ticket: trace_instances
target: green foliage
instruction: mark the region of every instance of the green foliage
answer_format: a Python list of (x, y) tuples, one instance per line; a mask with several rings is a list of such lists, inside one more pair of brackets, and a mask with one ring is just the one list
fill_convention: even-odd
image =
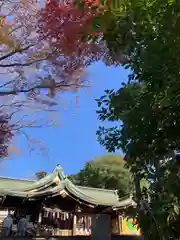
[(93, 160), (87, 162), (83, 168), (76, 174), (69, 176), (69, 177), (75, 184), (83, 186), (95, 187), (96, 188), (116, 189), (121, 197), (127, 194), (131, 194), (133, 186), (130, 172), (125, 167), (125, 161), (124, 161), (122, 156), (118, 155), (104, 155), (99, 157), (98, 157)]
[(140, 0), (138, 1), (126, 1), (126, 8), (123, 15), (117, 16), (109, 15), (110, 20), (107, 21), (106, 29), (103, 33), (103, 38), (110, 50), (113, 57), (115, 58), (121, 53), (125, 54), (127, 62), (124, 67), (131, 70), (128, 81), (117, 92), (108, 90), (97, 102), (99, 107), (98, 114), (101, 121), (107, 120), (113, 122), (119, 121), (122, 126), (108, 128), (100, 127), (97, 133), (99, 142), (106, 147), (108, 151), (113, 152), (117, 149), (121, 149), (125, 152), (125, 157), (133, 175), (147, 180), (151, 183), (149, 188), (142, 192), (142, 198), (148, 199), (150, 205), (150, 209), (147, 215), (139, 214), (141, 228), (145, 235), (152, 239), (169, 239), (170, 235), (174, 239), (178, 239), (177, 233), (180, 217), (179, 210), (180, 206), (179, 202), (180, 198), (178, 191), (179, 185), (179, 164), (175, 161), (174, 152), (179, 152), (180, 140), (179, 134), (180, 128), (180, 114), (179, 110), (180, 104), (180, 76), (179, 72), (180, 66), (180, 36), (179, 32), (180, 26), (180, 1), (159, 0), (149, 1)]
[[(151, 208), (148, 217), (144, 215), (142, 225), (144, 230), (148, 236), (157, 239), (169, 239), (170, 235), (174, 239), (179, 239), (179, 231), (180, 217), (179, 211), (180, 201), (180, 195), (178, 190), (180, 186), (179, 181), (179, 169), (175, 160), (175, 159), (171, 158), (165, 163), (161, 162), (158, 178), (155, 182), (152, 183), (149, 189), (149, 194), (151, 199), (150, 204)], [(152, 223), (147, 223), (150, 222)]]
[[(103, 35), (113, 52), (114, 46), (109, 37), (118, 40), (125, 32), (130, 35), (131, 41), (123, 40), (127, 45), (125, 49), (128, 56), (129, 62), (124, 67), (131, 68), (132, 72), (129, 76), (129, 81), (117, 92), (110, 92), (97, 101), (100, 108), (98, 113), (101, 120), (105, 120), (114, 121), (121, 120), (122, 124), (121, 128), (116, 127), (108, 129), (100, 128), (98, 132), (100, 143), (106, 146), (109, 151), (122, 148), (130, 162), (136, 160), (135, 164), (138, 169), (143, 171), (147, 169), (147, 164), (154, 165), (157, 159), (163, 158), (173, 151), (179, 151), (180, 140), (178, 132), (180, 127), (178, 119), (179, 119), (179, 73), (180, 63), (179, 59), (180, 51), (180, 44), (179, 31), (180, 23), (178, 15), (180, 8), (180, 3), (176, 1), (167, 2), (158, 0), (143, 7), (138, 0), (138, 7), (135, 3), (130, 5), (124, 17), (117, 18), (116, 23), (116, 33), (113, 37), (106, 33)], [(115, 46), (121, 48), (121, 45), (116, 41)], [(146, 14), (144, 10), (148, 10)]]

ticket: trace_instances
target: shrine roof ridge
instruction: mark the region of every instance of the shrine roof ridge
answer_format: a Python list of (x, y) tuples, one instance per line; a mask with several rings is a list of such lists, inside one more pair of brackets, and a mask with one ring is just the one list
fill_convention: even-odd
[(23, 178), (16, 178), (12, 177), (0, 176), (0, 181), (2, 179), (7, 180), (5, 179), (9, 180), (13, 180), (24, 181), (26, 182), (27, 181), (30, 182), (34, 182), (38, 180), (34, 180)]
[(64, 173), (63, 168), (58, 164), (53, 171), (53, 172), (49, 174), (43, 178), (39, 180), (28, 180), (24, 179), (10, 178), (0, 177), (0, 196), (10, 196), (24, 198), (33, 198), (37, 199), (41, 198), (59, 196), (63, 194), (84, 202), (96, 206), (100, 205), (101, 206), (114, 206), (121, 207), (125, 205), (129, 205), (132, 203), (132, 199), (130, 197), (126, 197), (120, 200), (117, 193), (117, 190), (113, 190), (96, 188), (80, 186), (73, 184)]

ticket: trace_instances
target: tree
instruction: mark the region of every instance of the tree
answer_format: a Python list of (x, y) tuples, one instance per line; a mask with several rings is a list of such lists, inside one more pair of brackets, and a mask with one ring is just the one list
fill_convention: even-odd
[[(87, 87), (89, 84), (84, 73), (84, 68), (95, 61), (103, 57), (108, 56), (106, 45), (82, 40), (80, 32), (88, 25), (92, 17), (91, 12), (87, 7), (85, 11), (79, 11), (77, 7), (74, 9), (72, 2), (67, 3), (63, 1), (59, 6), (55, 0), (46, 1), (44, 6), (36, 0), (9, 0), (3, 1), (0, 5), (0, 73), (3, 78), (0, 87), (0, 95), (2, 104), (1, 109), (13, 116), (12, 122), (18, 122), (17, 133), (23, 133), (25, 137), (33, 143), (38, 141), (30, 138), (24, 130), (24, 128), (50, 126), (56, 121), (49, 118), (51, 112), (55, 111), (58, 103), (59, 93), (65, 91), (75, 91), (82, 87)], [(38, 118), (40, 112), (47, 116), (42, 120)], [(63, 20), (66, 19), (65, 24), (57, 19)], [(71, 21), (73, 16), (75, 22)]]
[(98, 134), (100, 143), (112, 152), (116, 149), (123, 149), (127, 162), (135, 179), (140, 179), (144, 177), (151, 182), (150, 187), (146, 193), (139, 191), (137, 198), (139, 204), (143, 198), (149, 201), (149, 207), (148, 216), (139, 214), (141, 220), (140, 225), (146, 237), (157, 239), (169, 239), (170, 235), (173, 239), (178, 239), (177, 233), (178, 231), (177, 223), (179, 223), (179, 199), (178, 188), (179, 165), (174, 153), (179, 152), (179, 90), (179, 66), (180, 42), (178, 29), (180, 24), (179, 17), (179, 2), (175, 1), (165, 1), (157, 0), (152, 2), (146, 1), (126, 1), (125, 7), (122, 13), (117, 16), (113, 15), (111, 9), (103, 14), (110, 17), (106, 26), (102, 29), (103, 19), (94, 19), (99, 22), (98, 29), (101, 27), (103, 38), (112, 54), (118, 53), (121, 48), (127, 57), (127, 63), (123, 66), (132, 70), (127, 82), (116, 92), (112, 90), (107, 90), (104, 96), (98, 100), (99, 108), (98, 114), (101, 120), (117, 121), (121, 121), (121, 126), (107, 129), (100, 127)]
[[(6, 83), (6, 91), (0, 91), (1, 96), (8, 95), (13, 95), (21, 93), (25, 93), (31, 96), (36, 95), (36, 99), (41, 94), (43, 89), (46, 90), (46, 94), (50, 97), (54, 96), (53, 89), (60, 89), (69, 87), (73, 89), (80, 87), (81, 83), (76, 83), (79, 78), (81, 70), (72, 73), (68, 76), (66, 75), (63, 67), (64, 62), (59, 56), (63, 54), (52, 48), (48, 40), (42, 37), (38, 33), (39, 27), (38, 29), (39, 13), (41, 7), (36, 0), (21, 1), (23, 0), (15, 1), (8, 1), (8, 9), (10, 10), (2, 15), (1, 28), (4, 37), (1, 43), (5, 44), (6, 48), (1, 50), (2, 57), (0, 59), (0, 68), (4, 71), (12, 72), (12, 67), (14, 72), (16, 72), (14, 81)], [(7, 1), (1, 4), (1, 12), (4, 12), (7, 7)], [(11, 21), (6, 20), (11, 17)], [(35, 78), (30, 80), (31, 77)]]
[[(90, 40), (82, 39), (85, 30), (89, 28), (94, 15), (98, 15), (98, 12), (87, 7), (80, 10), (74, 5), (72, 1), (64, 1), (60, 3), (55, 0), (45, 1), (44, 6), (36, 0), (10, 0), (4, 1), (0, 4), (0, 72), (3, 79), (0, 88), (0, 94), (2, 105), (2, 110), (7, 112), (11, 115), (13, 112), (13, 117), (12, 121), (18, 122), (17, 133), (23, 133), (25, 137), (33, 143), (38, 141), (30, 138), (24, 130), (24, 128), (50, 126), (56, 121), (49, 118), (49, 112), (55, 111), (58, 103), (59, 93), (65, 91), (75, 91), (82, 87), (88, 87), (89, 83), (84, 73), (85, 68), (94, 62), (103, 59), (108, 64), (121, 62), (121, 58), (117, 59), (113, 62), (105, 43), (98, 41), (101, 37), (99, 34), (96, 42)], [(40, 112), (47, 113), (43, 120), (38, 118)], [(91, 33), (92, 36), (97, 34)]]
[(45, 177), (46, 175), (47, 177), (47, 172), (45, 171), (38, 171), (40, 172), (36, 172), (35, 175), (37, 179), (38, 180), (39, 180)]
[[(82, 87), (87, 87), (88, 85), (84, 76), (84, 69), (80, 67), (73, 69), (72, 62), (68, 61), (68, 69), (64, 66), (67, 62), (66, 55), (52, 47), (51, 42), (40, 35), (38, 22), (40, 22), (40, 12), (42, 8), (38, 1), (34, 0), (9, 0), (0, 3), (0, 70), (1, 78), (0, 93), (1, 103), (0, 110), (9, 114), (14, 126), (14, 135), (18, 134), (22, 134), (32, 143), (40, 143), (40, 141), (35, 140), (25, 132), (24, 128), (41, 127), (45, 126), (48, 127), (53, 125), (57, 119), (52, 119), (51, 114), (55, 111), (58, 103), (59, 93), (65, 91), (75, 91)], [(42, 118), (42, 113), (44, 117)]]
[(78, 185), (98, 188), (117, 189), (120, 197), (124, 196), (124, 195), (132, 193), (132, 181), (130, 172), (125, 168), (125, 163), (122, 156), (118, 155), (104, 155), (87, 162), (83, 168), (76, 174), (74, 174), (68, 177), (74, 182), (74, 183)]
[[(95, 9), (90, 8), (87, 4), (80, 8), (76, 5), (74, 1), (70, 0), (64, 1), (50, 0), (46, 2), (45, 8), (40, 11), (39, 29), (38, 33), (39, 33), (42, 39), (48, 40), (49, 43), (52, 50), (59, 54), (59, 56), (63, 55), (62, 62), (56, 63), (59, 65), (63, 64), (65, 72), (70, 73), (79, 69), (86, 67), (95, 62), (101, 60), (105, 61), (107, 65), (121, 63), (122, 57), (120, 54), (119, 59), (113, 60), (110, 55), (107, 47), (104, 42), (100, 41), (101, 35), (98, 31), (94, 33), (91, 29), (91, 25), (95, 16), (99, 16), (100, 13)], [(86, 39), (86, 34), (87, 30), (94, 41)]]
[[(143, 222), (141, 225), (142, 230), (152, 237), (156, 236), (159, 240), (159, 234), (162, 233), (166, 236), (174, 236), (174, 232), (178, 231), (177, 224), (179, 217), (179, 212), (177, 212), (180, 197), (177, 190), (179, 186), (178, 176), (179, 166), (174, 156), (173, 152), (169, 148), (169, 153), (165, 151), (164, 144), (165, 139), (161, 140), (161, 136), (157, 131), (155, 136), (153, 127), (157, 128), (158, 121), (162, 118), (155, 114), (154, 109), (150, 107), (146, 97), (141, 95), (141, 86), (131, 86), (127, 85), (117, 92), (119, 93), (108, 92), (109, 97), (105, 96), (100, 99), (99, 106), (102, 102), (101, 110), (99, 112), (101, 120), (107, 120), (114, 121), (121, 120), (122, 124), (120, 128), (114, 127), (107, 129), (101, 126), (98, 132), (98, 137), (101, 144), (105, 146), (108, 151), (113, 151), (116, 149), (123, 149), (126, 154), (126, 160), (134, 177), (144, 178), (151, 183), (149, 188), (146, 187), (145, 192), (140, 192), (140, 199), (150, 199), (151, 217), (147, 220), (147, 216), (143, 217)], [(160, 227), (158, 226), (156, 222), (160, 223)]]

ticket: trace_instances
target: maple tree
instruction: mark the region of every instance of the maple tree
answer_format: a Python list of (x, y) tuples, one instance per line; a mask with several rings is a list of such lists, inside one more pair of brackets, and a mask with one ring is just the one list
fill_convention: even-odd
[[(108, 65), (115, 64), (120, 64), (122, 60), (122, 56), (119, 56), (119, 59), (112, 58), (106, 45), (101, 39), (101, 31), (95, 31), (91, 29), (91, 27), (94, 18), (102, 14), (100, 13), (97, 8), (91, 8), (86, 0), (84, 4), (82, 8), (81, 8), (71, 0), (60, 1), (54, 0), (47, 0), (44, 8), (40, 10), (39, 27), (38, 33), (42, 39), (46, 39), (50, 45), (52, 51), (57, 53), (59, 57), (53, 63), (62, 66), (65, 73), (72, 74), (73, 72), (88, 66), (97, 61), (102, 60)], [(87, 32), (94, 39), (89, 41), (86, 37)]]
[[(16, 128), (13, 129), (18, 133), (22, 133), (34, 144), (35, 140), (30, 138), (22, 129), (25, 128), (35, 127), (52, 126), (57, 119), (53, 120), (48, 113), (55, 111), (59, 98), (59, 92), (66, 91), (76, 90), (81, 87), (85, 87), (88, 85), (85, 81), (84, 70), (79, 64), (78, 68), (74, 68), (72, 58), (67, 59), (65, 55), (60, 54), (59, 49), (54, 48), (49, 40), (41, 35), (40, 35), (38, 22), (42, 6), (35, 0), (8, 0), (0, 3), (0, 65), (1, 83), (0, 88), (1, 110), (7, 112), (12, 116), (11, 121), (17, 124)], [(46, 116), (43, 118), (38, 114), (42, 112), (47, 112)], [(64, 63), (68, 63), (69, 63), (65, 67)]]
[[(1, 28), (2, 36), (1, 45), (5, 44), (3, 50), (1, 50), (2, 56), (0, 59), (0, 68), (14, 70), (18, 75), (18, 81), (21, 81), (21, 86), (19, 87), (20, 82), (16, 82), (16, 89), (10, 89), (10, 86), (7, 91), (0, 91), (0, 95), (6, 95), (22, 93), (27, 93), (30, 95), (34, 94), (39, 95), (41, 89), (47, 89), (47, 96), (55, 96), (53, 91), (56, 87), (60, 89), (70, 86), (71, 88), (80, 86), (76, 80), (79, 78), (81, 69), (73, 75), (72, 71), (70, 76), (64, 73), (63, 65), (60, 64), (59, 53), (56, 49), (52, 49), (48, 41), (43, 38), (39, 38), (37, 27), (39, 6), (36, 0), (23, 1), (21, 0), (17, 3), (12, 1), (7, 5), (12, 8), (8, 13), (2, 15)], [(7, 2), (0, 7), (3, 13), (3, 5), (5, 9)], [(27, 77), (26, 73), (30, 71), (32, 76)], [(11, 22), (6, 20), (9, 16), (13, 19)], [(33, 77), (36, 79), (30, 81), (29, 77)], [(16, 8), (16, 12), (12, 10)], [(43, 74), (47, 76), (43, 77)], [(6, 54), (2, 53), (6, 52)]]
[[(88, 87), (88, 82), (84, 73), (84, 68), (101, 59), (108, 65), (113, 63), (119, 64), (122, 60), (111, 58), (106, 44), (102, 41), (100, 32), (95, 32), (91, 31), (90, 27), (94, 17), (100, 14), (97, 10), (89, 8), (88, 5), (80, 9), (71, 1), (67, 1), (59, 2), (55, 0), (46, 1), (44, 7), (38, 0), (8, 0), (0, 4), (0, 71), (2, 77), (0, 88), (0, 97), (4, 105), (2, 109), (9, 113), (16, 112), (12, 117), (22, 119), (21, 130), (25, 127), (35, 127), (44, 125), (38, 118), (38, 113), (35, 118), (33, 112), (55, 111), (58, 101), (59, 93), (63, 91), (75, 91), (81, 87)], [(84, 37), (84, 33), (88, 30), (97, 40), (89, 40)], [(28, 123), (26, 115), (33, 115)], [(52, 121), (48, 121), (48, 127)], [(21, 131), (18, 125), (18, 133)], [(29, 139), (25, 133), (23, 134)]]

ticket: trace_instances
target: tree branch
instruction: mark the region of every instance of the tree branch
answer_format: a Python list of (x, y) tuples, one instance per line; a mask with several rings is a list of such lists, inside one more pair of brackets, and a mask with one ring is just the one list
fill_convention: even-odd
[(5, 64), (0, 64), (0, 67), (4, 68), (3, 67), (5, 68), (12, 67), (20, 67), (18, 66), (22, 67), (29, 66), (35, 63), (42, 61), (47, 60), (47, 58), (42, 58), (44, 59), (40, 59), (25, 63), (19, 63)]
[(1, 57), (0, 56), (0, 61), (7, 59), (7, 58), (12, 56), (17, 53), (22, 53), (22, 52), (27, 50), (34, 45), (31, 45), (33, 44), (29, 45), (21, 49), (16, 49), (9, 53)]
[[(38, 85), (28, 89), (21, 89), (6, 91), (0, 91), (0, 96), (15, 95), (21, 93), (27, 93), (32, 91), (36, 89), (51, 89), (52, 87), (49, 83), (48, 85)], [(55, 89), (63, 87), (65, 88), (66, 87), (78, 87), (76, 88), (83, 87), (88, 87), (87, 85), (75, 84), (64, 84), (60, 83), (58, 84), (57, 84), (54, 86), (53, 87)]]
[(10, 81), (1, 85), (0, 84), (0, 88), (2, 88), (14, 82), (14, 79)]

